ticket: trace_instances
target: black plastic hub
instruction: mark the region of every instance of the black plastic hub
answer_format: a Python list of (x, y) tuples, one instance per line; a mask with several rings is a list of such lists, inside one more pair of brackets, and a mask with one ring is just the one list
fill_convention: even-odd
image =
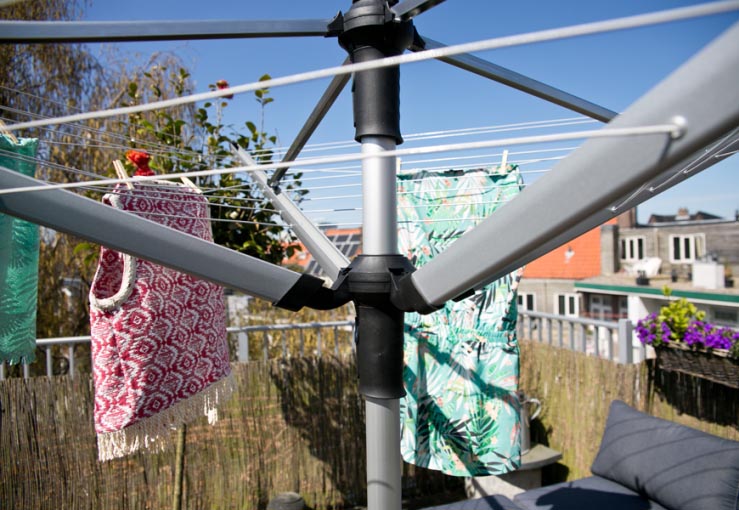
[(359, 376), (359, 392), (366, 396), (377, 398), (399, 398), (405, 395), (402, 378), (403, 368), (403, 340), (404, 312), (394, 305), (391, 298), (396, 279), (412, 272), (414, 268), (408, 259), (400, 255), (359, 255), (345, 271), (347, 291), (355, 302), (357, 314), (357, 360)]
[[(341, 46), (349, 53), (352, 63), (360, 63), (400, 54), (411, 45), (414, 37), (414, 29), (411, 21), (400, 21), (395, 19), (388, 3), (382, 0), (356, 0), (348, 11), (335, 22)], [(359, 141), (366, 136), (379, 136), (392, 137), (398, 145), (403, 142), (400, 130), (399, 79), (399, 67), (391, 67), (360, 72), (356, 74), (353, 84), (353, 94), (355, 139)]]

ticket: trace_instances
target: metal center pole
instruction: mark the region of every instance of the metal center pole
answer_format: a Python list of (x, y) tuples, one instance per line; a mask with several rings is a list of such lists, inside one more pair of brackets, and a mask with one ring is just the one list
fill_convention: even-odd
[(367, 487), (368, 510), (401, 510), (401, 467), (400, 444), (399, 399), (377, 399), (366, 396)]
[[(359, 390), (366, 400), (367, 496), (368, 510), (401, 510), (401, 467), (399, 398), (405, 394), (402, 381), (403, 361), (403, 312), (392, 300), (393, 281), (414, 269), (409, 261), (398, 254), (396, 182), (396, 157), (382, 156), (402, 142), (400, 127), (400, 71), (397, 66), (354, 74), (353, 99), (355, 138), (361, 145), (363, 154), (369, 156), (362, 164), (363, 204), (363, 253), (352, 262), (346, 275), (348, 288), (357, 308), (357, 363), (359, 375)], [(353, 0), (351, 8), (334, 23), (334, 28), (340, 31), (339, 43), (348, 52), (353, 63), (365, 62), (400, 54), (411, 45), (415, 32), (411, 22), (398, 20), (385, 0)]]
[(397, 226), (396, 164), (396, 157), (382, 157), (382, 152), (395, 150), (397, 144), (393, 138), (382, 136), (364, 136), (361, 140), (362, 154), (378, 156), (363, 160), (362, 171), (363, 199), (363, 253), (367, 255), (388, 255), (398, 253)]
[[(381, 157), (382, 152), (395, 149), (396, 143), (394, 137), (366, 136), (361, 139), (363, 153), (379, 155), (363, 161), (363, 254), (368, 255), (389, 255), (398, 253), (397, 234), (396, 165), (396, 157)], [(367, 454), (368, 510), (401, 510), (401, 469), (399, 399), (383, 399), (366, 396), (366, 442)]]

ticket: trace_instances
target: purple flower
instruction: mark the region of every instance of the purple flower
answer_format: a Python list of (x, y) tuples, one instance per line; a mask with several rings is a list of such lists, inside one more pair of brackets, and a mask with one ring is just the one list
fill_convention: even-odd
[(739, 352), (739, 332), (727, 327), (720, 327), (704, 321), (695, 319), (691, 319), (681, 338), (673, 331), (672, 324), (669, 320), (660, 321), (657, 313), (652, 313), (637, 322), (635, 329), (637, 336), (643, 344), (659, 347), (667, 344), (673, 341), (682, 342), (695, 349), (721, 349)]
[(672, 334), (672, 332), (666, 322), (663, 322), (660, 324), (662, 336), (662, 340), (665, 342), (669, 342)]

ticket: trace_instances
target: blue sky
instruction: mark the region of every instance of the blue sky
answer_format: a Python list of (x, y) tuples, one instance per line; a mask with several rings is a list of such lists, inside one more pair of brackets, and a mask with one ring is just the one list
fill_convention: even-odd
[[(677, 23), (486, 52), (478, 56), (617, 111), (623, 110), (739, 18), (739, 12)], [(433, 60), (401, 68), (401, 127), (404, 134), (574, 117), (572, 112)], [(654, 0), (623, 0), (616, 2), (598, 2), (577, 0), (496, 2), (489, 0), (449, 0), (415, 19), (415, 25), (421, 34), (445, 43), (454, 44), (672, 8), (697, 3)], [(291, 38), (153, 43), (129, 43), (121, 46), (128, 51), (148, 55), (155, 51), (176, 51), (192, 69), (197, 91), (207, 90), (207, 85), (223, 78), (234, 84), (253, 82), (265, 73), (278, 77), (340, 64), (346, 55), (333, 38)], [(351, 7), (349, 0), (259, 1), (128, 0), (124, 3), (96, 0), (88, 11), (88, 19), (111, 20), (160, 19), (279, 19), (328, 18)], [(734, 156), (639, 206), (639, 219), (645, 221), (650, 213), (671, 214), (682, 206), (731, 218), (739, 207), (739, 156)], [(321, 80), (272, 90), (275, 101), (267, 107), (266, 130), (277, 133), (283, 146), (291, 143), (329, 81)], [(346, 89), (309, 143), (349, 140), (353, 137), (351, 97)], [(237, 126), (258, 118), (258, 106), (251, 95), (238, 96), (230, 103), (226, 120)]]

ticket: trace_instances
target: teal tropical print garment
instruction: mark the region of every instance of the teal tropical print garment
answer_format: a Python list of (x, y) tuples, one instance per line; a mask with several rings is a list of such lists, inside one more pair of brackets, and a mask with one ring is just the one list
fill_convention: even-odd
[[(38, 225), (0, 213), (0, 362), (19, 363), (29, 363), (35, 360), (39, 237)], [(38, 139), (19, 139), (17, 144), (5, 135), (0, 135), (0, 166), (14, 170), (31, 177), (36, 173), (34, 159), (38, 143)]]
[[(506, 473), (520, 466), (520, 405), (517, 395), (519, 372), (519, 352), (516, 335), (516, 293), (520, 272), (516, 271), (494, 282), (467, 299), (446, 304), (441, 310), (428, 315), (406, 314), (404, 342), (404, 383), (407, 394), (400, 402), (402, 455), (407, 462), (455, 476), (482, 476)], [(433, 172), (427, 171), (398, 175), (399, 244), (401, 253), (409, 257), (417, 268), (422, 266), (499, 207), (519, 193), (523, 182), (516, 166), (508, 165), (506, 169)]]

